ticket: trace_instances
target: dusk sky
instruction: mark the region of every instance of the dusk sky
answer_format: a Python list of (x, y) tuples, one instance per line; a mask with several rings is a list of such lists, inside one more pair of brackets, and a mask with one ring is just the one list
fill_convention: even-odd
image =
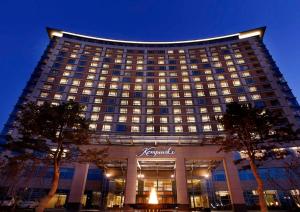
[(1, 34), (0, 69), (0, 130), (6, 121), (32, 72), (49, 41), (46, 31), (47, 26), (77, 33), (115, 39), (150, 41), (164, 41), (185, 40), (224, 35), (262, 26), (268, 26), (264, 40), (267, 46), (296, 96), (300, 99), (300, 76), (299, 72), (300, 62), (300, 0), (253, 0), (249, 1), (239, 0), (234, 1), (216, 0), (180, 0), (151, 0), (147, 1), (139, 0), (119, 0), (71, 1), (55, 0), (49, 1), (27, 0), (11, 1), (1, 1), (0, 6)]

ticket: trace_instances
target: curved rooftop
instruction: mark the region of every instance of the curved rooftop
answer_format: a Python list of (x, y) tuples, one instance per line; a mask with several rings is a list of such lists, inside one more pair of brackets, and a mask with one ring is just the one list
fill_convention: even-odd
[(173, 41), (133, 41), (121, 40), (105, 38), (90, 36), (65, 31), (53, 28), (47, 28), (48, 35), (50, 39), (54, 37), (63, 37), (81, 40), (84, 41), (104, 44), (124, 46), (150, 47), (155, 47), (178, 46), (182, 46), (197, 45), (213, 43), (226, 41), (233, 40), (237, 40), (252, 37), (259, 36), (257, 37), (263, 38), (266, 28), (267, 27), (260, 27), (258, 28), (252, 29), (245, 31), (239, 32), (234, 34), (224, 35), (222, 36), (191, 40)]

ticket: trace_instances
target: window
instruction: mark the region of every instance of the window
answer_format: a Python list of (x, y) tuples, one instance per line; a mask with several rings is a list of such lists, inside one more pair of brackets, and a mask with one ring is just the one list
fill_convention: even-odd
[(140, 106), (141, 104), (141, 100), (134, 100), (133, 103), (134, 106)]
[(228, 97), (226, 98), (225, 99), (225, 103), (228, 103), (233, 102), (233, 98), (232, 97)]
[(120, 108), (120, 113), (123, 114), (127, 114), (127, 108)]
[(168, 118), (166, 117), (161, 117), (160, 119), (160, 123), (168, 123)]
[(185, 105), (193, 105), (193, 101), (191, 100), (185, 100)]
[(98, 125), (94, 123), (90, 123), (92, 124), (89, 124), (89, 129), (92, 130), (96, 130), (97, 126)]
[(247, 100), (246, 96), (239, 96), (238, 99), (241, 103), (242, 102), (247, 101)]
[(249, 91), (252, 92), (258, 91), (257, 90), (257, 88), (253, 86), (251, 86), (250, 88), (249, 86)]
[(42, 92), (40, 93), (40, 97), (45, 98), (47, 98), (49, 94), (50, 93)]
[(111, 131), (111, 125), (104, 124), (102, 127), (102, 131)]
[(233, 85), (236, 86), (240, 86), (241, 84), (239, 80), (233, 80)]
[(55, 94), (54, 97), (54, 99), (59, 100), (63, 99), (62, 98), (62, 95), (60, 94)]
[(221, 107), (217, 106), (215, 107), (213, 107), (214, 112), (222, 112)]
[(255, 100), (261, 99), (261, 96), (258, 94), (255, 94), (251, 95), (251, 97), (254, 101)]
[(179, 116), (175, 116), (174, 119), (174, 123), (182, 123), (182, 118)]
[(107, 115), (105, 115), (103, 121), (106, 122), (112, 122), (113, 118), (113, 116)]
[(163, 133), (167, 133), (168, 131), (168, 127), (166, 126), (160, 126), (160, 132)]
[(91, 93), (91, 89), (83, 89), (82, 94), (90, 95)]
[(200, 108), (200, 113), (207, 113), (207, 108), (203, 107)]
[(187, 118), (187, 122), (190, 123), (194, 123), (196, 121), (194, 116), (188, 116)]
[(154, 132), (154, 126), (147, 126), (146, 128), (146, 132), (149, 133)]
[(127, 117), (125, 116), (119, 116), (119, 122), (126, 122), (127, 121)]
[(224, 131), (224, 126), (220, 124), (217, 124), (217, 130), (220, 131)]
[(210, 121), (210, 117), (207, 115), (203, 115), (201, 120), (203, 121), (201, 122), (209, 122)]
[(68, 79), (67, 78), (63, 78), (60, 80), (60, 84), (67, 84), (68, 83)]
[(140, 121), (140, 117), (136, 116), (132, 117), (132, 122), (135, 123), (139, 123)]
[(183, 132), (183, 127), (181, 126), (175, 126), (175, 131), (176, 133)]
[(193, 126), (188, 126), (188, 131), (191, 132), (197, 132), (197, 130), (196, 126), (192, 125)]
[(94, 106), (92, 110), (94, 112), (100, 112), (100, 107), (96, 106)]
[(133, 126), (131, 126), (131, 132), (139, 132), (140, 131), (140, 127), (135, 125)]
[(141, 114), (141, 109), (137, 108), (134, 108), (133, 110), (133, 114)]
[(206, 132), (212, 131), (212, 129), (211, 125), (207, 124), (203, 125), (203, 131)]
[(173, 110), (174, 114), (181, 114), (181, 109), (177, 108), (176, 108)]
[(99, 119), (99, 115), (97, 114), (92, 114), (91, 117), (92, 122), (93, 121), (97, 121)]
[(231, 93), (230, 89), (223, 89), (222, 91), (223, 95), (227, 95), (231, 94)]

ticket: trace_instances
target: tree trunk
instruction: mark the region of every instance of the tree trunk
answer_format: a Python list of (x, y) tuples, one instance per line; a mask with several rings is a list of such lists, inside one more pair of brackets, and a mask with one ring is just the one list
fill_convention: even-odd
[(257, 167), (253, 160), (251, 158), (250, 160), (250, 166), (257, 183), (258, 184), (257, 191), (259, 197), (259, 201), (260, 207), (261, 212), (267, 212), (268, 210), (264, 196), (263, 186), (263, 182), (258, 172)]
[(49, 202), (56, 193), (58, 187), (60, 172), (57, 160), (54, 164), (54, 172), (52, 180), (52, 182), (50, 190), (46, 196), (41, 199), (38, 206), (35, 211), (38, 212), (43, 212)]

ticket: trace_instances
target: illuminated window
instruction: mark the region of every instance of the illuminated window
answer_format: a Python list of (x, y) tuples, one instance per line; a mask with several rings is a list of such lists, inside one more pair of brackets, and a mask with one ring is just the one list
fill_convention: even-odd
[(182, 70), (187, 70), (187, 66), (185, 65), (181, 65), (180, 68)]
[(245, 63), (244, 59), (238, 59), (237, 62), (239, 64), (244, 64)]
[(232, 73), (234, 74), (231, 74), (231, 78), (234, 78), (232, 79), (237, 78), (238, 78), (238, 75), (236, 73)]
[(62, 98), (62, 95), (60, 94), (55, 94), (54, 97), (54, 99), (59, 100), (63, 99)]
[(233, 85), (236, 86), (240, 86), (241, 84), (242, 83), (238, 80), (233, 80)]
[(140, 117), (136, 116), (132, 117), (132, 122), (135, 123), (139, 123), (140, 121)]
[(193, 101), (191, 100), (185, 100), (185, 105), (193, 105)]
[(190, 68), (193, 69), (197, 69), (199, 67), (196, 65), (191, 65)]
[(101, 108), (97, 106), (94, 106), (92, 110), (94, 112), (100, 112), (100, 110)]
[(161, 101), (159, 101), (159, 105), (164, 106), (168, 105), (167, 104), (167, 101), (163, 100)]
[(152, 116), (147, 116), (146, 121), (148, 123), (154, 123), (154, 117)]
[(121, 100), (120, 105), (128, 105), (128, 100)]
[(214, 107), (213, 108), (214, 112), (222, 112), (222, 111), (221, 107), (217, 106), (216, 106)]
[(175, 126), (175, 131), (176, 133), (183, 132), (183, 127), (181, 126)]
[(92, 130), (96, 130), (97, 126), (98, 125), (94, 123), (90, 123), (92, 124), (89, 124), (89, 129)]
[(68, 102), (70, 100), (75, 100), (77, 98), (74, 96), (68, 96), (67, 98)]
[(172, 84), (171, 87), (172, 90), (178, 90), (178, 85), (174, 84)]
[(208, 88), (215, 88), (215, 84), (213, 83), (209, 83), (207, 84)]
[(230, 89), (223, 89), (222, 92), (223, 95), (227, 95), (231, 94), (231, 93)]
[(249, 91), (252, 92), (258, 91), (257, 90), (257, 88), (253, 86), (251, 87), (249, 87)]
[(220, 84), (221, 87), (228, 87), (228, 83), (224, 81), (223, 80)]
[(154, 109), (150, 109), (152, 108), (148, 109), (150, 108), (146, 109), (146, 113), (149, 114), (154, 114)]
[(94, 103), (102, 103), (102, 99), (100, 98), (95, 98), (94, 101)]
[(166, 117), (161, 117), (160, 119), (160, 123), (168, 123), (168, 118)]
[(181, 114), (181, 109), (177, 108), (176, 108), (173, 110), (174, 114)]
[(53, 77), (48, 77), (47, 80), (47, 82), (54, 82), (55, 78)]
[(166, 98), (167, 96), (168, 95), (164, 92), (160, 92), (162, 93), (159, 93), (159, 97), (162, 98)]
[(130, 90), (130, 85), (128, 84), (124, 84), (123, 86), (123, 90)]
[(133, 110), (133, 114), (141, 114), (141, 109), (137, 108), (134, 108)]
[(217, 96), (218, 95), (216, 90), (211, 90), (213, 91), (209, 91), (209, 95), (212, 96)]
[(207, 125), (203, 125), (203, 131), (206, 132), (212, 131), (212, 129), (211, 125), (205, 124)]
[(261, 96), (258, 94), (255, 94), (251, 95), (251, 97), (254, 101), (255, 100), (261, 99)]
[(148, 98), (154, 98), (154, 93), (152, 92), (148, 92), (147, 95)]
[(122, 60), (120, 59), (115, 59), (115, 63), (122, 63)]
[(217, 124), (217, 130), (220, 131), (224, 131), (224, 126), (220, 124)]
[(120, 113), (123, 114), (127, 114), (128, 110), (127, 112), (127, 108), (120, 108)]
[(178, 92), (173, 92), (172, 95), (173, 98), (177, 98), (180, 97)]
[(182, 123), (182, 118), (179, 116), (175, 116), (174, 119), (174, 123)]
[(108, 96), (111, 96), (116, 97), (117, 95), (117, 91), (109, 91)]
[(91, 89), (83, 89), (82, 94), (90, 95), (91, 93)]
[(70, 65), (68, 65), (64, 68), (67, 70), (72, 70), (73, 67)]
[(141, 104), (141, 100), (134, 100), (133, 103), (134, 106), (140, 106)]
[(118, 82), (119, 81), (119, 77), (112, 77), (111, 80), (113, 82)]
[(122, 97), (129, 97), (129, 92), (125, 91), (126, 92), (122, 92)]
[(167, 133), (168, 131), (168, 127), (166, 126), (160, 126), (160, 132), (163, 133)]
[(193, 123), (196, 122), (195, 117), (193, 116), (188, 116), (187, 119), (188, 124), (189, 123)]
[(99, 115), (97, 114), (92, 114), (91, 117), (91, 121), (97, 121), (99, 119)]
[(242, 72), (242, 76), (244, 77), (248, 77), (251, 76), (249, 72)]
[(149, 100), (146, 102), (147, 106), (151, 106), (154, 105), (154, 101), (153, 100)]
[(166, 81), (166, 79), (164, 78), (159, 78), (159, 83), (165, 83)]
[(198, 97), (202, 97), (206, 95), (205, 94), (204, 91), (198, 91), (197, 94)]
[(230, 61), (226, 61), (227, 66), (229, 66), (234, 65), (233, 61), (229, 60)]
[(71, 72), (67, 71), (65, 71), (64, 73), (63, 71), (63, 76), (70, 76)]
[(247, 100), (246, 96), (239, 96), (238, 99), (240, 102), (247, 101)]
[(112, 122), (113, 120), (113, 116), (109, 115), (105, 115), (103, 121), (106, 122)]
[(105, 93), (104, 92), (103, 90), (97, 90), (96, 93), (96, 95), (101, 96)]
[(146, 130), (147, 133), (154, 132), (154, 126), (148, 126), (147, 125)]
[(188, 126), (188, 131), (191, 132), (197, 132), (197, 130), (196, 126)]
[(110, 85), (110, 89), (118, 89), (118, 84), (113, 83), (113, 84)]
[(102, 131), (111, 131), (111, 125), (104, 124), (102, 127)]
[(228, 103), (233, 102), (233, 98), (231, 97), (226, 97), (225, 99), (225, 103)]
[(224, 55), (224, 59), (226, 60), (230, 60), (231, 58), (231, 56), (229, 55)]
[(60, 84), (67, 84), (68, 83), (68, 79), (67, 78), (63, 78), (60, 80)]
[(200, 113), (207, 113), (207, 108), (204, 107), (200, 107)]
[(183, 85), (183, 89), (186, 90), (190, 90), (191, 88), (192, 87), (188, 84), (184, 84), (186, 85)]
[(93, 86), (93, 82), (91, 81), (86, 81), (84, 86), (87, 87), (92, 87)]
[(210, 120), (210, 119), (209, 115), (202, 115), (201, 119), (203, 123), (204, 122), (209, 122)]
[(192, 97), (192, 93), (190, 92), (184, 92), (184, 97)]
[(44, 98), (48, 97), (49, 93), (43, 92), (41, 92), (40, 95), (40, 97)]
[(229, 67), (228, 66), (228, 71), (231, 72), (237, 71), (235, 70), (237, 69), (233, 66)]
[(175, 100), (171, 103), (175, 106), (178, 105), (176, 106), (180, 105), (180, 101), (175, 101)]
[(127, 117), (125, 116), (119, 116), (119, 120), (118, 118), (119, 122), (126, 122), (127, 121)]
[(77, 87), (71, 87), (69, 92), (72, 93), (77, 93), (78, 89)]
[(159, 90), (166, 90), (166, 86), (164, 85), (159, 85)]
[(206, 79), (206, 81), (212, 81), (213, 79), (213, 77), (211, 76), (207, 76)]
[(212, 71), (210, 69), (206, 69), (204, 73), (208, 75), (208, 74), (212, 74)]

